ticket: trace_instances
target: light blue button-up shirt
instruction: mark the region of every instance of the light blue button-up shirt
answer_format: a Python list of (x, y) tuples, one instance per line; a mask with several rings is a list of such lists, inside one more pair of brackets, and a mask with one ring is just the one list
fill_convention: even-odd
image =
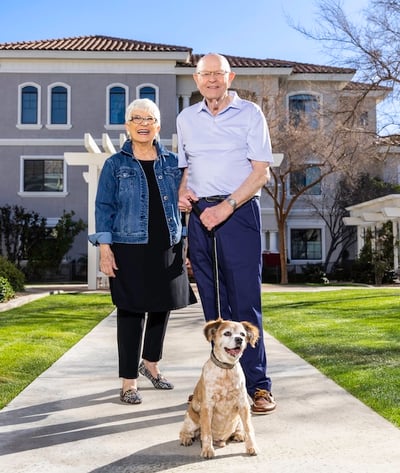
[(252, 171), (251, 160), (273, 163), (269, 132), (265, 117), (258, 105), (252, 102), (240, 98), (236, 93), (231, 91), (230, 94), (233, 98), (229, 106), (216, 115), (212, 115), (204, 101), (186, 108), (178, 115), (177, 122), (179, 167), (184, 168), (188, 167), (188, 186), (199, 197), (230, 194), (238, 188)]

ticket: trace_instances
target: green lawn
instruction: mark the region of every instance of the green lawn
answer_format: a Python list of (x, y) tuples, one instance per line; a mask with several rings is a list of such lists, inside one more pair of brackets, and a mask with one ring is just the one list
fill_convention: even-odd
[(0, 409), (9, 403), (12, 399), (70, 348), (75, 344), (113, 310), (109, 294), (95, 294), (73, 293), (72, 294), (52, 295), (11, 310), (0, 312)]
[[(400, 289), (345, 289), (325, 292), (287, 292), (263, 293), (264, 327), (272, 335), (391, 422), (400, 428)], [(50, 296), (5, 312), (0, 312), (0, 408), (4, 406), (113, 310), (109, 294), (77, 293)]]
[(400, 428), (400, 289), (347, 289), (336, 291), (263, 293), (264, 326), (265, 330), (349, 392)]

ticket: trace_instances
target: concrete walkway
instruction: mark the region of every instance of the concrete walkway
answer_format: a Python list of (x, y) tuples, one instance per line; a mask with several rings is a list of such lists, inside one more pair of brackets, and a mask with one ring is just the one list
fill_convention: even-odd
[(162, 370), (176, 386), (172, 391), (156, 391), (145, 378), (138, 378), (144, 403), (133, 406), (121, 404), (118, 399), (120, 383), (117, 376), (115, 313), (111, 314), (0, 412), (0, 471), (18, 473), (147, 473), (160, 472), (183, 473), (193, 472), (246, 473), (272, 472), (279, 473), (400, 473), (400, 430), (372, 411), (270, 336), (265, 334), (274, 394), (279, 404), (276, 412), (268, 416), (254, 416), (253, 421), (261, 453), (256, 457), (245, 456), (243, 444), (232, 444), (218, 450), (215, 460), (200, 459), (200, 446), (198, 442), (189, 447), (180, 446), (178, 435), (186, 408), (186, 401), (198, 378), (202, 366), (209, 355), (209, 346), (202, 334), (203, 318), (200, 304), (198, 304), (172, 313), (167, 335)]

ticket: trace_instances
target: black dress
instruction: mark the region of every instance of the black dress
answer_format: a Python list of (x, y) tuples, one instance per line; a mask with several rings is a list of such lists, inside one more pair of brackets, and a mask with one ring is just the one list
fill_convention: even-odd
[(117, 307), (131, 312), (160, 312), (182, 308), (193, 302), (183, 255), (183, 241), (171, 247), (169, 241), (169, 235), (162, 203), (154, 172), (153, 161), (140, 161), (146, 175), (149, 191), (149, 244), (128, 244), (114, 243), (112, 247), (118, 268), (116, 272), (116, 278), (110, 278), (110, 285), (112, 300)]

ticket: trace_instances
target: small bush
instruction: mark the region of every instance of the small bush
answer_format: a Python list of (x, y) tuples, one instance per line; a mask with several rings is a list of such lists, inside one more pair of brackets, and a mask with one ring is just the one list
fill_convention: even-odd
[(7, 279), (3, 277), (0, 277), (0, 302), (6, 302), (13, 298), (15, 295), (15, 293), (11, 285)]
[(321, 264), (308, 264), (304, 266), (302, 266), (302, 272), (307, 282), (312, 283), (322, 283), (326, 284), (326, 273), (324, 272)]
[(12, 288), (14, 292), (19, 292), (24, 291), (25, 276), (22, 271), (17, 268), (9, 261), (1, 256), (0, 257), (0, 277), (6, 278)]

